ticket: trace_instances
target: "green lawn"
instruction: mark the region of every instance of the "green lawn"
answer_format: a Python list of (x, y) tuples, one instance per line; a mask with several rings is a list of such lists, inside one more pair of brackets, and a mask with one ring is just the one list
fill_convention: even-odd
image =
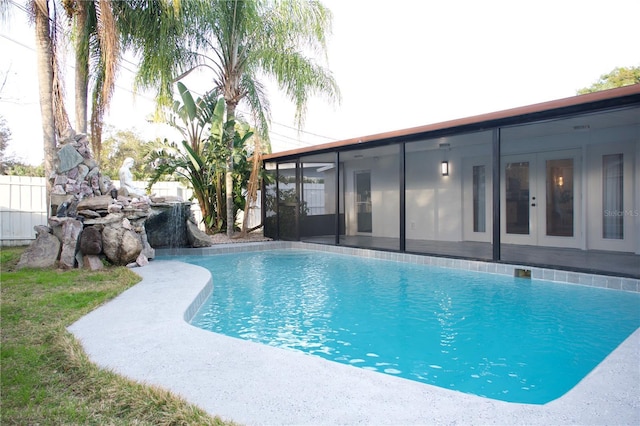
[(216, 418), (212, 418), (200, 409), (160, 388), (145, 386), (99, 368), (90, 361), (75, 338), (65, 328), (84, 315), (139, 281), (139, 276), (125, 267), (112, 267), (96, 272), (82, 270), (62, 271), (54, 269), (16, 271), (15, 266), (24, 248), (2, 248), (0, 252), (0, 280), (1, 292), (0, 315), (1, 344), (0, 351), (1, 373), (0, 424), (85, 425), (231, 425)]

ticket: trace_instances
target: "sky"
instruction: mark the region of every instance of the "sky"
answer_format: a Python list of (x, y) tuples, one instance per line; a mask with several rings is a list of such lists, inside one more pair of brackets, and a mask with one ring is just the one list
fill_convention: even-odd
[[(589, 0), (483, 0), (323, 0), (333, 14), (333, 30), (329, 40), (326, 65), (336, 79), (341, 91), (341, 102), (333, 105), (322, 98), (312, 98), (308, 106), (304, 128), (299, 132), (295, 127), (293, 106), (268, 82), (272, 121), (270, 135), (274, 152), (434, 123), (574, 96), (577, 90), (591, 85), (602, 75), (618, 67), (640, 66), (637, 19), (640, 14), (640, 0), (593, 1)], [(6, 153), (37, 165), (43, 158), (41, 123), (39, 113), (33, 30), (21, 9), (13, 7), (10, 22), (0, 25), (0, 116), (5, 117), (13, 137)], [(117, 129), (137, 131), (143, 138), (166, 137), (174, 140), (177, 136), (165, 126), (151, 125), (147, 119), (154, 109), (152, 93), (133, 94), (132, 85), (135, 63), (125, 60), (119, 73), (115, 95), (105, 122)], [(212, 76), (204, 72), (192, 74), (186, 82), (187, 87), (201, 93), (209, 89)], [(69, 77), (74, 75), (70, 56), (64, 64)], [(67, 108), (73, 116), (72, 96), (67, 96)], [(72, 95), (73, 84), (69, 80), (66, 93)]]

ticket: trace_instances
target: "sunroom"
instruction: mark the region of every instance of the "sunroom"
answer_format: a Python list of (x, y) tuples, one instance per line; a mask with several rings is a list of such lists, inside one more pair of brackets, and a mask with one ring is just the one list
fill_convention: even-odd
[(285, 240), (537, 266), (640, 278), (640, 84), (621, 88), (441, 123), (272, 154), (265, 157), (264, 166), (269, 177), (262, 190), (264, 235), (277, 240)]

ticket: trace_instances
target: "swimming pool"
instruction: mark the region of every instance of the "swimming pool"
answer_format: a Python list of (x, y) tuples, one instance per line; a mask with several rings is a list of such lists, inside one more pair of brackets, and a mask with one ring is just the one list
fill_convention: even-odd
[(640, 294), (629, 293), (496, 275), (309, 251), (280, 250), (205, 257), (197, 256), (172, 258), (207, 267), (213, 273), (214, 291), (191, 322), (196, 326), (220, 333), (283, 348), (298, 350), (328, 359), (451, 389), (507, 401), (542, 404), (561, 396), (579, 381), (640, 325)]

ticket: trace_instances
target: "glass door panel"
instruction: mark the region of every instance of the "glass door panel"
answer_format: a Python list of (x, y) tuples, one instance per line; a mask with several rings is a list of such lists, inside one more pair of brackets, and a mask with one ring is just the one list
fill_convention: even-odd
[(546, 236), (553, 236), (572, 237), (574, 233), (574, 162), (572, 158), (566, 158), (564, 159), (552, 159), (546, 161)]
[(506, 230), (507, 234), (530, 235), (530, 213), (529, 206), (530, 184), (530, 165), (528, 161), (506, 163), (505, 173), (506, 195)]
[(537, 155), (537, 162), (539, 166), (537, 184), (539, 199), (538, 215), (537, 220), (539, 224), (538, 245), (559, 247), (578, 248), (582, 246), (581, 220), (580, 215), (580, 184), (581, 150), (564, 150), (539, 153)]

